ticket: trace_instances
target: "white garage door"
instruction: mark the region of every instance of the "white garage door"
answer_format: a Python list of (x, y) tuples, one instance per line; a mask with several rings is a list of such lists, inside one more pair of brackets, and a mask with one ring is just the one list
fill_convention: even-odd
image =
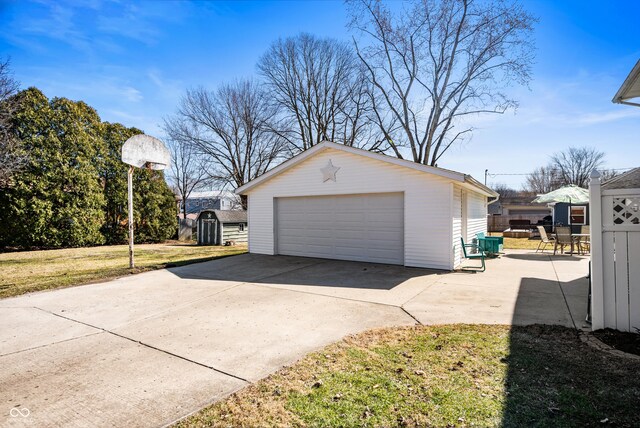
[(276, 198), (276, 242), (278, 254), (395, 264), (404, 264), (404, 205), (402, 193), (389, 193), (387, 194), (373, 194), (280, 198)]

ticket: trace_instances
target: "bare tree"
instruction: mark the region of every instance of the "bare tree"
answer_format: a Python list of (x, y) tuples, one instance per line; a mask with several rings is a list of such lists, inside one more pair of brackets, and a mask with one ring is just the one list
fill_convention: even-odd
[(397, 157), (403, 158), (402, 149), (409, 148), (414, 162), (434, 165), (453, 144), (470, 134), (473, 128), (465, 124), (465, 118), (482, 113), (502, 113), (518, 104), (503, 91), (511, 84), (528, 84), (533, 56), (532, 27), (535, 19), (515, 1), (431, 0), (415, 0), (397, 14), (393, 13), (379, 0), (348, 0), (351, 18), (350, 27), (363, 37), (359, 41), (354, 38), (357, 54), (366, 68), (373, 89), (372, 102), (377, 126)]
[(380, 142), (376, 143), (369, 140), (369, 130), (371, 122), (368, 115), (370, 108), (367, 79), (363, 68), (351, 47), (347, 44), (329, 38), (321, 39), (309, 34), (304, 34), (276, 41), (260, 59), (257, 66), (259, 72), (265, 79), (274, 101), (278, 106), (283, 119), (282, 123), (291, 124), (277, 131), (287, 140), (294, 152), (305, 150), (325, 140), (340, 142), (352, 146), (366, 146), (371, 149), (380, 149)]
[(557, 171), (553, 166), (549, 165), (550, 166), (544, 166), (537, 168), (526, 176), (525, 183), (523, 186), (523, 190), (537, 194), (545, 194), (563, 186), (562, 181)]
[(609, 170), (601, 168), (604, 163), (605, 154), (594, 149), (584, 147), (578, 148), (572, 147), (565, 151), (556, 153), (552, 155), (549, 165), (537, 168), (526, 177), (524, 189), (539, 194), (547, 193), (563, 186), (569, 185), (573, 184), (584, 188), (588, 187), (590, 174), (593, 169), (600, 169), (602, 174), (609, 178), (616, 175), (615, 170)]
[(604, 182), (612, 179), (620, 174), (620, 170), (602, 168), (598, 168), (598, 170), (601, 176), (601, 181)]
[(593, 148), (581, 147), (572, 147), (565, 151), (556, 153), (551, 157), (551, 165), (557, 172), (563, 186), (571, 184), (584, 188), (588, 187), (591, 172), (595, 169), (600, 168), (604, 163), (605, 154)]
[[(243, 81), (233, 84), (221, 85), (216, 92), (201, 88), (187, 91), (181, 102), (177, 112), (174, 116), (165, 120), (164, 129), (171, 140), (184, 142), (194, 148), (195, 152), (202, 156), (209, 167), (207, 172), (210, 179), (235, 187), (239, 187), (262, 174), (281, 159), (285, 145), (284, 139), (272, 130), (275, 128), (272, 122), (275, 112), (266, 95), (256, 84), (250, 81)], [(242, 204), (246, 209), (246, 199)]]
[(186, 202), (192, 192), (207, 183), (208, 176), (206, 166), (196, 151), (196, 149), (189, 140), (179, 139), (175, 140), (171, 140), (169, 144), (172, 158), (169, 177), (172, 185), (182, 202), (182, 212), (185, 219), (187, 215)]
[(11, 120), (16, 108), (16, 100), (14, 96), (19, 88), (19, 83), (14, 79), (10, 69), (10, 63), (8, 59), (0, 61), (0, 188), (10, 186), (13, 177), (16, 172), (20, 170), (26, 159), (26, 153), (21, 149), (19, 140), (15, 138), (11, 130)]
[(499, 183), (492, 186), (492, 189), (497, 192), (500, 196), (500, 198), (511, 198), (519, 196), (520, 192), (510, 187), (503, 183)]

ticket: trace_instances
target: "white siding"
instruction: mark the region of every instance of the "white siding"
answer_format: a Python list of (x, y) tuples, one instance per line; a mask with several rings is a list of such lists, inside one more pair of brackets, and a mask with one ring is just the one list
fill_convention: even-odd
[[(487, 234), (487, 199), (484, 195), (465, 189), (458, 185), (453, 185), (452, 220), (452, 231), (453, 265), (456, 269), (462, 262), (462, 251), (460, 238), (463, 232), (463, 213), (466, 211), (466, 236), (463, 236), (465, 243), (472, 243), (477, 233), (483, 232)], [(462, 203), (463, 199), (466, 200), (466, 210), (463, 210)], [(466, 193), (466, 198), (462, 198), (463, 193)]]
[(453, 191), (452, 221), (452, 246), (451, 250), (453, 254), (453, 267), (456, 268), (461, 264), (462, 256), (462, 252), (460, 238), (462, 234), (462, 193), (463, 191), (461, 187), (456, 185), (452, 185)]
[(487, 232), (487, 198), (479, 193), (467, 191), (467, 213), (468, 217), (467, 222), (467, 237), (465, 241), (471, 243), (474, 238), (476, 238), (476, 234), (482, 232), (486, 234)]
[[(323, 151), (248, 191), (249, 219), (249, 249), (251, 253), (275, 254), (274, 198), (300, 196), (404, 192), (404, 258), (406, 266), (452, 269), (451, 244), (452, 235), (451, 228), (451, 180), (422, 172), (338, 150), (330, 149)], [(325, 167), (330, 159), (335, 167), (339, 167), (336, 182), (331, 181), (323, 182), (320, 169)]]

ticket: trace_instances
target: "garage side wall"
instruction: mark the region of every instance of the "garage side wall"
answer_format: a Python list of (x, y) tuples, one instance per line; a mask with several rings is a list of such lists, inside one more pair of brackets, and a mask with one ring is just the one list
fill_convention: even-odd
[[(453, 253), (453, 262), (454, 268), (459, 267), (463, 261), (462, 251), (460, 237), (463, 237), (466, 244), (471, 244), (477, 233), (487, 233), (487, 198), (483, 195), (464, 188), (458, 185), (453, 185), (453, 206), (452, 223), (453, 239), (451, 244)], [(466, 211), (462, 206), (463, 200), (466, 200)], [(461, 235), (466, 230), (465, 236)], [(467, 195), (463, 199), (463, 193)], [(466, 228), (463, 223), (466, 222)]]
[(462, 258), (462, 254), (460, 239), (462, 235), (462, 189), (460, 186), (452, 185), (453, 189), (452, 229), (452, 239), (450, 251), (453, 251), (453, 264), (454, 268), (458, 267), (461, 263)]
[(478, 232), (487, 233), (487, 198), (479, 193), (468, 191), (467, 195), (467, 211), (468, 215), (467, 224), (467, 237), (464, 241), (472, 242)]
[[(400, 192), (404, 192), (404, 264), (410, 266), (443, 269), (452, 269), (451, 244), (451, 180), (380, 161), (336, 150), (329, 149), (311, 157), (292, 168), (274, 177), (248, 192), (249, 238), (249, 252), (263, 254), (275, 254), (274, 199), (280, 197), (335, 195)], [(329, 160), (339, 169), (336, 175), (336, 182), (323, 180), (321, 169), (328, 165)]]

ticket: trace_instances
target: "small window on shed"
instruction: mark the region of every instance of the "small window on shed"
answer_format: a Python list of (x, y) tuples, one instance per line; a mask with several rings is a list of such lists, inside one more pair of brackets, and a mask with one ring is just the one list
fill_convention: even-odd
[(571, 224), (576, 225), (582, 225), (586, 224), (586, 206), (571, 206), (569, 209), (569, 213), (571, 221)]
[(245, 225), (244, 223), (240, 223), (239, 226), (239, 231), (245, 231)]

